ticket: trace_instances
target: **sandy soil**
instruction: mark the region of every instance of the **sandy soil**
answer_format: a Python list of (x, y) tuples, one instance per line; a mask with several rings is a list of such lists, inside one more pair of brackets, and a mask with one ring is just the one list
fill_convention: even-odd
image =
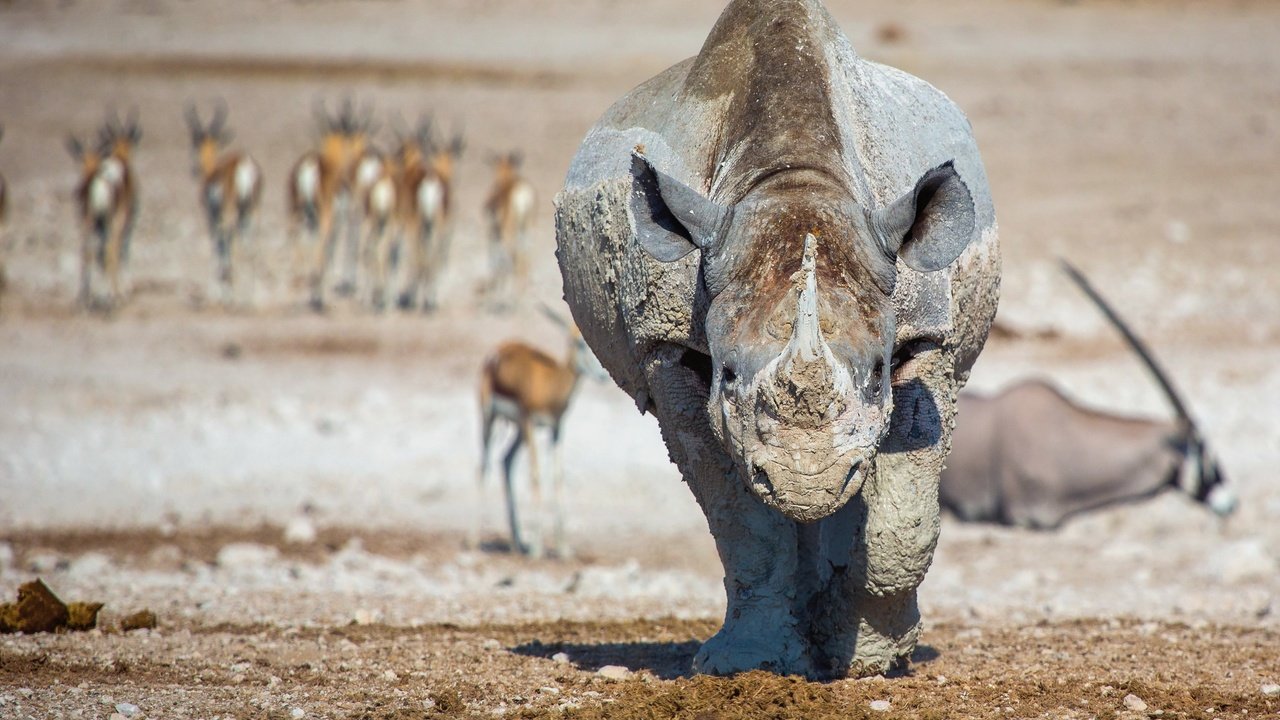
[[(1053, 535), (957, 524), (949, 519), (920, 601), (929, 627), (910, 672), (896, 679), (815, 684), (755, 675), (729, 680), (687, 677), (689, 658), (724, 610), (718, 562), (699, 512), (667, 460), (654, 423), (611, 386), (584, 383), (566, 425), (570, 560), (526, 562), (504, 551), (496, 487), (481, 507), (486, 544), (468, 552), (461, 540), (477, 518), (478, 416), (473, 392), (479, 362), (500, 340), (519, 336), (559, 353), (564, 338), (535, 311), (490, 315), (475, 292), (485, 270), (480, 218), (490, 154), (519, 147), (542, 197), (533, 294), (550, 302), (560, 297), (549, 208), (577, 142), (599, 114), (631, 86), (697, 49), (721, 3), (450, 0), (436, 3), (128, 0), (97, 3), (14, 1), (0, 4), (0, 167), (13, 193), (0, 251), (8, 276), (0, 322), (0, 597), (39, 575), (64, 599), (105, 602), (100, 632), (0, 638), (0, 718), (105, 717), (127, 702), (152, 718), (408, 718), (440, 716), (717, 717), (1280, 717), (1280, 698), (1261, 689), (1280, 680), (1280, 413), (1280, 244), (1280, 8), (1261, 2), (841, 2), (830, 5), (862, 53), (925, 77), (967, 110), (987, 161), (1006, 257), (1000, 323), (1011, 332), (990, 342), (971, 384), (990, 390), (1032, 373), (1047, 376), (1087, 403), (1118, 412), (1165, 415), (1159, 394), (1101, 320), (1056, 272), (1058, 255), (1078, 263), (1145, 335), (1183, 386), (1243, 500), (1226, 524), (1176, 495), (1079, 519)], [(412, 118), (428, 110), (469, 137), (459, 176), (460, 219), (441, 313), (375, 317), (349, 304), (317, 318), (287, 284), (282, 175), (310, 140), (310, 105), (349, 94)], [(140, 108), (145, 134), (137, 160), (143, 195), (126, 308), (109, 319), (74, 312), (77, 240), (69, 197), (75, 170), (60, 146), (66, 132), (87, 133), (110, 102)], [(211, 252), (199, 220), (181, 107), (189, 99), (227, 98), (238, 141), (264, 164), (269, 180), (260, 236), (268, 262), (257, 309), (228, 311), (210, 306)], [(143, 607), (160, 615), (156, 631), (113, 632), (121, 617)], [(599, 674), (610, 664), (630, 669), (622, 680)]]

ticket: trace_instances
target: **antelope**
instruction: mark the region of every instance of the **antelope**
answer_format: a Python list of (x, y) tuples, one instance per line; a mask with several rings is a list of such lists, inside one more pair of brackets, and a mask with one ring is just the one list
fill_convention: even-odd
[(358, 186), (360, 190), (359, 198), (363, 211), (360, 245), (369, 286), (369, 300), (372, 307), (381, 311), (385, 306), (393, 267), (398, 258), (403, 225), (407, 224), (411, 206), (406, 177), (409, 172), (422, 166), (422, 153), (419, 139), (397, 130), (397, 149), (391, 156), (377, 158), (376, 164), (369, 160), (362, 172), (364, 176)]
[[(367, 109), (363, 116), (357, 117), (348, 99), (336, 118), (329, 116), (322, 103), (316, 104), (315, 115), (321, 132), (319, 148), (307, 152), (295, 163), (289, 175), (287, 199), (295, 258), (306, 267), (311, 307), (318, 312), (325, 308), (324, 293), (336, 238), (335, 227), (340, 210), (348, 205), (353, 172), (357, 160), (365, 155), (368, 133), (372, 125), (371, 111)], [(304, 235), (308, 236), (305, 243), (300, 239)]]
[[(521, 341), (506, 341), (484, 362), (479, 390), (482, 425), (481, 465), (478, 477), (477, 494), (482, 504), (478, 507), (469, 542), (474, 547), (478, 543), (486, 482), (489, 475), (495, 423), (500, 417), (515, 427), (516, 433), (503, 458), (505, 502), (512, 543), (517, 552), (537, 558), (543, 554), (542, 520), (545, 516), (541, 485), (540, 463), (535, 430), (540, 426), (549, 428), (553, 463), (553, 539), (555, 555), (567, 558), (568, 550), (564, 531), (563, 502), (563, 464), (561, 438), (563, 420), (581, 376), (601, 374), (593, 364), (593, 357), (577, 328), (544, 308), (548, 316), (567, 331), (568, 349), (564, 360), (558, 360), (538, 349)], [(528, 534), (522, 530), (514, 480), (515, 458), (521, 446), (528, 448), (528, 461), (535, 516), (538, 520)]]
[(532, 185), (517, 173), (523, 159), (519, 152), (511, 152), (497, 157), (494, 162), (495, 178), (484, 208), (490, 229), (491, 291), (503, 301), (510, 293), (513, 279), (517, 295), (526, 291), (528, 269), (528, 256), (527, 238), (537, 197)]
[(1147, 498), (1167, 489), (1178, 489), (1223, 517), (1235, 510), (1237, 499), (1203, 435), (1173, 383), (1146, 346), (1077, 269), (1063, 261), (1064, 270), (1117, 329), (1155, 379), (1175, 413), (1175, 420), (1163, 421), (1125, 417), (1082, 408), (1048, 383), (1037, 380), (1024, 381), (993, 396), (961, 394), (952, 450), (940, 484), (940, 502), (962, 520), (981, 521), (1039, 529), (1054, 529), (1074, 515), (1098, 508)]
[(96, 264), (107, 276), (109, 292), (105, 307), (111, 310), (121, 298), (120, 275), (121, 267), (128, 259), (129, 245), (138, 207), (136, 178), (130, 164), (131, 155), (142, 137), (136, 111), (131, 112), (124, 122), (112, 111), (100, 131), (96, 148), (87, 149), (77, 137), (68, 136), (67, 150), (80, 165), (80, 179), (75, 192), (80, 220), (83, 227), (80, 288), (77, 301), (85, 308), (92, 307), (92, 267)]
[[(233, 294), (233, 255), (245, 251), (262, 190), (262, 172), (260, 166), (247, 154), (224, 151), (233, 135), (226, 127), (227, 106), (219, 102), (207, 127), (200, 119), (198, 109), (189, 103), (185, 113), (195, 157), (194, 173), (200, 183), (200, 200), (204, 208), (217, 262), (217, 277), (224, 303), (230, 302)], [(255, 263), (249, 262), (249, 295), (251, 300), (253, 275), (256, 271)]]
[(437, 286), (440, 273), (447, 258), (452, 219), (452, 190), (457, 162), (466, 148), (462, 133), (456, 133), (448, 142), (437, 144), (430, 138), (429, 128), (419, 125), (419, 141), (425, 154), (425, 165), (405, 173), (405, 192), (408, 203), (407, 218), (409, 259), (408, 278), (399, 302), (403, 309), (421, 308), (429, 311), (437, 306)]

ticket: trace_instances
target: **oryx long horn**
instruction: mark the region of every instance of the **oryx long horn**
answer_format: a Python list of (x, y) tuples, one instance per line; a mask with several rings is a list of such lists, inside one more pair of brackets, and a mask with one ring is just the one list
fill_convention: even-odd
[(1097, 307), (1114, 326), (1144, 363), (1164, 392), (1179, 418), (1189, 426), (1194, 432), (1198, 430), (1186, 406), (1169, 377), (1156, 360), (1145, 344), (1131, 329), (1090, 283), (1081, 272), (1065, 259), (1060, 259), (1060, 263), (1064, 271)]

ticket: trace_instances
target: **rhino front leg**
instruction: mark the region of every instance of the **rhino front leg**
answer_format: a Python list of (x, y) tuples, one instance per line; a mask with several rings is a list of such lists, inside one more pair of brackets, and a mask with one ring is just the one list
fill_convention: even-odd
[(649, 394), (669, 451), (705, 515), (724, 568), (727, 605), (723, 627), (696, 654), (693, 665), (694, 672), (721, 675), (761, 668), (784, 674), (811, 674), (806, 603), (797, 586), (797, 525), (758, 500), (736, 474), (731, 458), (721, 449), (706, 421), (707, 388), (697, 374), (679, 362), (684, 350), (670, 347), (660, 351), (648, 366)]
[(861, 676), (882, 673), (907, 662), (916, 645), (921, 625), (916, 592), (930, 565), (939, 534), (938, 478), (950, 439), (949, 427), (954, 413), (954, 390), (944, 386), (934, 393), (924, 382), (914, 381), (895, 388), (895, 412), (890, 433), (860, 494), (828, 522), (844, 527), (829, 533), (832, 538), (848, 538), (849, 550), (828, 549), (830, 556), (848, 557), (848, 565), (837, 567), (815, 621), (815, 640), (826, 674)]

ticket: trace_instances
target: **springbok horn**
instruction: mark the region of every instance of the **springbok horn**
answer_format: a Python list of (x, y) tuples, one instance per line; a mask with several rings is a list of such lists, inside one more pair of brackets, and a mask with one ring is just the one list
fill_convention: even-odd
[(209, 132), (215, 137), (221, 136), (228, 113), (228, 108), (224, 99), (218, 97), (214, 110), (214, 114), (210, 123)]
[(1169, 378), (1145, 344), (1120, 317), (1077, 268), (1063, 258), (1059, 260), (1064, 271), (1098, 308), (1120, 333), (1126, 341), (1144, 363), (1162, 389), (1176, 413), (1193, 433), (1199, 434), (1199, 430), (1191, 417), (1186, 405)]
[(203, 127), (198, 114), (198, 110), (193, 101), (188, 101), (185, 107), (185, 117), (192, 136), (193, 142), (198, 142), (203, 134)]
[(539, 302), (538, 305), (543, 314), (554, 323), (564, 329), (568, 330), (571, 324), (559, 313), (544, 302)]

